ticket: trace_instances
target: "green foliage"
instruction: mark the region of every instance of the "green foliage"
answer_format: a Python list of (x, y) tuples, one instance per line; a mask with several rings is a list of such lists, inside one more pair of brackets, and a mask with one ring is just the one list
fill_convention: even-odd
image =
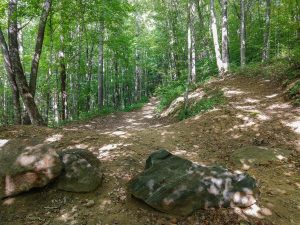
[(135, 103), (129, 106), (125, 107), (122, 111), (127, 112), (129, 112), (137, 110), (142, 108), (145, 104), (149, 102), (149, 99), (145, 97), (143, 97), (141, 101), (137, 103)]
[(262, 76), (266, 78), (270, 78), (274, 79), (283, 80), (285, 79), (292, 80), (300, 76), (299, 70), (290, 60), (285, 58), (286, 59), (282, 59), (272, 60), (267, 63), (255, 63), (249, 64), (246, 66), (242, 68), (237, 68), (233, 69), (232, 73), (238, 76), (244, 76), (249, 77)]
[(163, 86), (160, 86), (156, 89), (155, 94), (158, 98), (159, 100), (158, 111), (161, 111), (168, 107), (172, 102), (174, 100), (185, 92), (186, 88), (186, 82), (182, 81), (172, 81), (167, 84), (168, 85)]
[[(296, 106), (300, 106), (300, 80), (295, 81), (294, 83), (290, 84), (290, 88), (287, 90), (287, 94), (289, 99), (292, 99), (292, 103)], [(299, 75), (300, 77), (300, 72)]]
[(117, 109), (110, 107), (105, 107), (105, 108), (101, 110), (95, 109), (96, 110), (86, 111), (80, 112), (79, 116), (77, 118), (69, 119), (71, 120), (60, 121), (59, 124), (55, 124), (54, 122), (51, 122), (47, 125), (50, 127), (57, 127), (65, 125), (73, 122), (80, 121), (86, 121), (99, 117), (105, 116), (113, 113), (120, 112), (129, 112), (137, 110), (142, 108), (145, 104), (149, 102), (149, 99), (144, 97), (140, 102), (127, 106), (123, 109)]
[(297, 95), (298, 93), (299, 95), (300, 87), (300, 81), (298, 81), (288, 90), (290, 97), (293, 97)]
[(221, 90), (211, 90), (213, 91), (208, 91), (206, 96), (204, 97), (199, 101), (198, 101), (191, 105), (189, 105), (187, 109), (182, 109), (178, 115), (178, 119), (181, 120), (187, 119), (187, 118), (195, 116), (200, 113), (202, 113), (210, 110), (219, 105), (221, 105), (225, 103), (225, 99), (224, 94)]
[[(157, 109), (161, 111), (170, 105), (173, 100), (182, 95), (186, 90), (186, 80), (188, 64), (187, 41), (187, 0), (174, 1), (144, 0), (129, 1), (125, 0), (104, 1), (100, 0), (88, 1), (61, 0), (53, 2), (52, 11), (48, 18), (43, 49), (39, 69), (36, 98), (38, 106), (44, 118), (48, 118), (51, 125), (56, 112), (53, 107), (55, 100), (58, 107), (58, 113), (62, 112), (60, 69), (60, 52), (63, 48), (67, 77), (66, 86), (68, 117), (74, 120), (86, 119), (112, 112), (126, 105), (125, 110), (129, 111), (141, 107), (143, 103), (135, 103), (137, 66), (142, 70), (141, 84), (142, 96), (147, 97), (155, 93), (161, 102)], [(240, 69), (240, 40), (238, 32), (240, 28), (240, 0), (231, 0), (228, 6), (228, 15), (230, 66), (233, 73), (242, 76), (264, 76), (270, 78), (287, 79), (287, 84), (299, 78), (300, 58), (300, 45), (297, 33), (299, 26), (299, 0), (285, 0), (272, 2), (270, 44), (270, 58), (277, 62), (271, 61), (266, 64), (261, 64), (265, 18), (265, 1), (247, 1), (246, 8), (246, 56), (247, 66)], [(218, 73), (214, 51), (214, 47), (209, 28), (210, 22), (209, 0), (199, 2), (195, 15), (195, 39), (197, 83), (188, 88), (191, 90)], [(19, 26), (23, 28), (20, 33), (23, 47), (22, 59), (24, 70), (29, 81), (31, 63), (33, 55), (41, 10), (44, 0), (19, 0), (18, 12), (17, 17)], [(4, 62), (0, 59), (0, 74), (7, 82), (0, 81), (0, 104), (7, 106), (0, 109), (0, 124), (13, 124), (13, 110), (12, 95), (5, 73)], [(104, 98), (106, 109), (102, 112), (97, 111), (98, 89), (99, 34), (103, 34), (104, 40), (104, 63), (105, 67), (104, 82)], [(7, 33), (8, 1), (0, 0), (0, 25), (7, 40)], [(217, 27), (221, 32), (221, 6), (216, 2)], [(99, 28), (103, 21), (104, 29)]]

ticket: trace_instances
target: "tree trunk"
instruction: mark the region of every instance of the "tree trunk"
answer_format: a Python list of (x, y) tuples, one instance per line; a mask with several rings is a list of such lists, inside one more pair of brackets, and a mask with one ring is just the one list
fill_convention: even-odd
[(9, 14), (8, 18), (9, 24), (9, 44), (10, 56), (12, 68), (13, 73), (15, 74), (17, 86), (22, 98), (31, 121), (32, 125), (45, 125), (43, 120), (35, 103), (33, 95), (32, 95), (23, 70), (19, 53), (18, 41), (17, 10), (17, 0), (10, 0), (9, 5)]
[(40, 18), (36, 42), (34, 55), (32, 61), (30, 78), (30, 82), (29, 85), (32, 96), (34, 97), (36, 92), (36, 87), (37, 77), (40, 59), (43, 45), (45, 30), (48, 16), (51, 9), (52, 0), (45, 0), (42, 13)]
[(60, 39), (61, 48), (59, 54), (60, 75), (61, 91), (61, 120), (63, 120), (63, 121), (67, 119), (67, 99), (66, 82), (67, 78), (66, 71), (65, 59), (64, 44), (64, 37), (63, 32), (61, 32)]
[[(135, 57), (136, 62), (135, 71), (135, 102), (137, 102), (141, 100), (141, 92), (142, 74), (142, 69), (140, 63), (141, 65), (141, 58), (139, 46), (136, 46)], [(136, 38), (139, 36), (141, 28), (140, 27), (140, 20), (139, 15), (136, 15)]]
[(221, 55), (220, 50), (218, 37), (217, 24), (215, 11), (214, 0), (210, 0), (210, 4), (211, 22), (211, 27), (213, 39), (215, 52), (216, 60), (219, 73), (220, 74), (221, 74), (223, 69)]
[(229, 59), (228, 34), (228, 0), (222, 0), (222, 57), (223, 69), (223, 73), (227, 73), (229, 69)]
[(98, 75), (98, 106), (99, 110), (102, 110), (104, 105), (104, 48), (103, 43), (104, 45), (104, 24), (103, 20), (100, 21), (99, 38), (99, 56)]
[(61, 118), (63, 121), (67, 119), (67, 99), (66, 82), (66, 77), (67, 79), (66, 73), (66, 69), (64, 57), (64, 53), (62, 51), (60, 54), (60, 70), (61, 88), (61, 108), (62, 106), (61, 113)]
[(266, 5), (265, 22), (264, 40), (263, 52), (262, 59), (263, 63), (264, 62), (268, 61), (270, 57), (269, 48), (270, 50), (270, 25), (271, 7), (271, 0), (266, 0)]
[(190, 0), (188, 8), (188, 64), (189, 70), (188, 68), (189, 74), (190, 83), (195, 83), (196, 81), (196, 61), (195, 42), (195, 31), (194, 27), (195, 15), (196, 7), (195, 2), (194, 0)]
[(241, 67), (244, 67), (246, 63), (246, 34), (245, 17), (245, 0), (240, 0), (240, 61)]
[(21, 124), (21, 108), (19, 91), (17, 85), (15, 75), (13, 72), (12, 68), (11, 59), (10, 59), (8, 47), (1, 28), (0, 29), (0, 41), (2, 53), (4, 60), (5, 67), (7, 74), (8, 79), (12, 90), (13, 99), (14, 113), (14, 124), (18, 125)]

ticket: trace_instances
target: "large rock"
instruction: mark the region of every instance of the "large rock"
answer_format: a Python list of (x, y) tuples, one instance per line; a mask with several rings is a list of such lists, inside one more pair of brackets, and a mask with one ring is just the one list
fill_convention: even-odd
[(63, 151), (59, 153), (63, 164), (63, 171), (61, 175), (58, 180), (58, 188), (62, 190), (73, 192), (90, 192), (95, 190), (101, 184), (102, 178), (101, 164), (99, 160), (90, 152), (86, 150), (78, 149), (73, 149), (69, 150)]
[(255, 197), (256, 183), (253, 178), (246, 174), (239, 174), (233, 173), (219, 166), (209, 166), (199, 165), (187, 160), (171, 154), (165, 150), (161, 150), (151, 154), (146, 163), (146, 167), (144, 171), (129, 182), (128, 191), (135, 197), (142, 200), (153, 208), (163, 212), (180, 215), (188, 215), (199, 209), (205, 209), (211, 207), (228, 207), (232, 203), (240, 207), (247, 207), (255, 203)]
[(19, 140), (14, 140), (0, 148), (0, 198), (2, 198), (16, 195), (20, 193), (25, 192), (31, 189), (45, 186), (60, 174), (62, 166), (59, 156), (51, 146), (43, 144), (38, 144), (36, 140), (27, 141)]

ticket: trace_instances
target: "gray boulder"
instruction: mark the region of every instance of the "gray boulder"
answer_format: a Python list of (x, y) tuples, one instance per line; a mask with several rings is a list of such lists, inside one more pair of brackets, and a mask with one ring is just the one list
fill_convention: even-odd
[(12, 196), (25, 192), (33, 188), (37, 188), (45, 186), (57, 177), (61, 173), (62, 165), (59, 156), (51, 146), (43, 144), (39, 144), (36, 140), (27, 141), (21, 140), (12, 140), (7, 144), (0, 148), (0, 198)]
[(61, 175), (58, 180), (58, 189), (71, 192), (89, 192), (93, 191), (98, 188), (102, 181), (102, 175), (101, 164), (99, 160), (90, 152), (86, 150), (80, 149), (73, 149), (60, 152), (60, 157), (63, 164), (63, 170)]
[(142, 200), (152, 207), (160, 211), (172, 214), (183, 215), (188, 215), (199, 209), (204, 209), (212, 207), (228, 207), (231, 203), (241, 207), (247, 207), (255, 203), (256, 183), (253, 178), (246, 174), (239, 174), (233, 173), (219, 166), (207, 166), (195, 164), (190, 161), (171, 154), (165, 150), (160, 150), (150, 155), (146, 162), (146, 166), (144, 171), (129, 182), (128, 188), (129, 192), (135, 197)]

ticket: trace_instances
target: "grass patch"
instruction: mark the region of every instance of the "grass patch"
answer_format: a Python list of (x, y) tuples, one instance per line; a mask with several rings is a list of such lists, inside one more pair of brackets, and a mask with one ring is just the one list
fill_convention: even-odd
[(209, 91), (207, 92), (207, 96), (202, 98), (201, 100), (187, 107), (189, 108), (185, 109), (182, 109), (178, 115), (178, 119), (181, 120), (183, 120), (197, 115), (201, 113), (206, 112), (210, 110), (219, 105), (221, 105), (225, 103), (225, 97), (223, 91), (219, 90), (212, 90), (214, 91)]

